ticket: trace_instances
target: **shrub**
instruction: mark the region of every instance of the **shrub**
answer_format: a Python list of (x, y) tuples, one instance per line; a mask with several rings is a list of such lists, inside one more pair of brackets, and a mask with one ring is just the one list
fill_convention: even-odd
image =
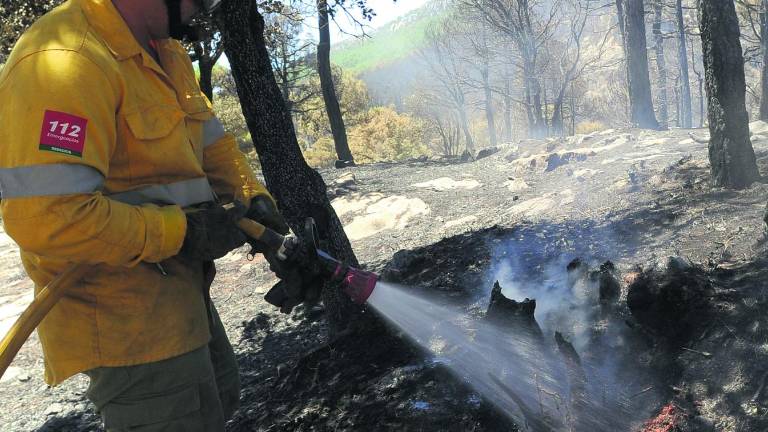
[(304, 151), (304, 158), (310, 166), (318, 168), (332, 166), (337, 158), (334, 143), (332, 137), (323, 137), (318, 140), (310, 147)]
[(577, 124), (576, 127), (576, 134), (588, 134), (593, 132), (600, 131), (605, 129), (605, 125), (598, 121), (585, 121)]
[(390, 107), (376, 107), (369, 110), (364, 121), (349, 130), (350, 149), (357, 162), (366, 163), (381, 161), (397, 161), (417, 157), (429, 153), (425, 143), (425, 125), (419, 120), (407, 114), (400, 114)]

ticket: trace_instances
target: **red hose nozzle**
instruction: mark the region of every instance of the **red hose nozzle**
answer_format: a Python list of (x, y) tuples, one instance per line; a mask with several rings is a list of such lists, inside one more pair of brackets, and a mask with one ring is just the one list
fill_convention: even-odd
[(351, 267), (350, 266), (342, 282), (344, 291), (348, 294), (355, 303), (363, 305), (367, 301), (374, 289), (378, 280), (378, 275), (372, 272), (362, 270)]

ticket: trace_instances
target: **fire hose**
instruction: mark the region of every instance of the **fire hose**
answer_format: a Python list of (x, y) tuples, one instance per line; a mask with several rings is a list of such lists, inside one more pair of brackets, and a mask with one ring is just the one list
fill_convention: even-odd
[[(329, 281), (338, 283), (354, 302), (361, 304), (365, 303), (375, 287), (378, 277), (375, 273), (364, 271), (345, 264), (317, 248), (318, 242), (317, 230), (313, 220), (309, 217), (305, 223), (305, 234), (300, 237), (292, 235), (284, 236), (259, 223), (249, 219), (241, 219), (237, 225), (252, 239), (265, 245), (280, 258), (285, 259), (283, 253), (287, 247), (301, 247), (310, 264), (307, 269), (297, 269), (302, 275), (294, 280), (312, 283), (322, 283)], [(89, 268), (86, 264), (76, 264), (59, 275), (40, 290), (28, 307), (23, 312), (0, 342), (0, 377), (2, 377), (18, 352), (34, 330), (63, 296), (67, 290), (85, 275)], [(286, 303), (295, 292), (304, 288), (293, 283), (277, 283), (265, 296), (266, 301), (280, 308), (285, 313)]]

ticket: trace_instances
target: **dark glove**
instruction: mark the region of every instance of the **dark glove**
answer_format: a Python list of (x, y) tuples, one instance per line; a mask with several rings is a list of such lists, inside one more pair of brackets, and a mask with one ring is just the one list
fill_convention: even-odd
[(323, 286), (324, 280), (320, 276), (290, 263), (279, 259), (273, 254), (266, 254), (267, 259), (270, 264), (270, 269), (280, 277), (280, 281), (271, 288), (265, 296), (265, 300), (269, 303), (279, 307), (282, 313), (290, 313), (294, 307), (302, 303), (313, 304), (319, 301)]
[(285, 235), (289, 233), (289, 227), (278, 211), (273, 201), (269, 198), (263, 195), (259, 195), (251, 199), (250, 206), (246, 212), (245, 217), (260, 223), (269, 228), (281, 234)]
[(217, 204), (210, 204), (205, 207), (191, 209), (186, 212), (187, 226), (184, 242), (179, 254), (186, 257), (203, 261), (211, 261), (222, 257), (232, 250), (244, 245), (248, 237), (235, 225), (242, 213), (235, 209), (228, 210)]
[(321, 276), (319, 263), (311, 258), (306, 244), (294, 235), (288, 235), (282, 249), (283, 256), (278, 256), (277, 251), (268, 251), (264, 255), (269, 264), (270, 268), (280, 280), (265, 296), (265, 300), (271, 304), (280, 307), (281, 312), (288, 313), (298, 304), (303, 303), (313, 304), (319, 300), (324, 281)]

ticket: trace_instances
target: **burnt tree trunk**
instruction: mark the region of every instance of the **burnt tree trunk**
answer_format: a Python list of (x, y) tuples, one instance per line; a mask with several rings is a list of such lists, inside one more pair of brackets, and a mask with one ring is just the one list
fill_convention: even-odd
[(761, 3), (760, 26), (760, 38), (762, 54), (761, 94), (760, 109), (759, 116), (761, 120), (768, 121), (768, 0), (762, 0)]
[(699, 0), (700, 26), (705, 74), (705, 79), (708, 101), (708, 113), (710, 134), (709, 155), (713, 185), (731, 188), (746, 188), (759, 178), (755, 155), (749, 136), (749, 121), (745, 103), (746, 86), (739, 25), (733, 1), (713, 0)]
[(533, 58), (532, 50), (526, 50), (527, 57), (524, 61), (523, 74), (524, 72), (524, 87), (526, 99), (526, 111), (528, 119), (529, 136), (533, 138), (541, 138), (546, 136), (546, 121), (543, 114), (542, 97), (542, 90), (539, 79), (536, 75), (536, 64)]
[[(313, 217), (317, 223), (321, 238), (321, 245), (338, 258), (352, 265), (357, 265), (357, 260), (341, 224), (326, 195), (326, 186), (321, 176), (306, 164), (297, 141), (291, 115), (287, 108), (275, 79), (264, 39), (264, 19), (257, 9), (256, 3), (250, 0), (224, 0), (217, 15), (224, 40), (226, 53), (230, 63), (242, 109), (261, 164), (267, 187), (278, 203), (281, 212), (294, 230), (299, 233), (306, 217)], [(332, 332), (337, 332), (347, 327), (348, 323), (370, 324), (373, 314), (366, 314), (336, 287), (330, 286), (324, 289), (323, 298)]]
[(503, 134), (505, 142), (512, 142), (512, 112), (513, 104), (512, 106), (511, 87), (511, 78), (506, 76), (505, 81), (504, 104), (504, 127)]
[(696, 80), (698, 88), (698, 106), (699, 118), (698, 127), (703, 129), (705, 122), (705, 102), (704, 80), (703, 73), (696, 69), (696, 53), (693, 40), (690, 41), (691, 63), (691, 69), (696, 76)]
[(687, 50), (686, 45), (686, 36), (684, 19), (682, 5), (682, 0), (676, 0), (676, 15), (678, 39), (678, 61), (680, 69), (681, 89), (681, 105), (682, 111), (679, 115), (681, 118), (681, 126), (684, 128), (692, 128), (692, 105), (689, 74)]
[[(627, 49), (627, 42), (625, 24), (625, 19), (624, 0), (616, 0), (617, 15), (618, 25), (620, 31), (622, 51), (625, 62), (624, 69), (626, 82), (629, 83), (629, 71)], [(627, 106), (627, 115), (631, 117), (631, 110), (630, 106)]]
[(319, 39), (317, 55), (318, 65), (318, 71), (320, 78), (323, 97), (333, 136), (338, 159), (346, 162), (355, 163), (349, 147), (344, 122), (335, 89), (332, 77), (332, 72), (330, 60), (330, 42), (329, 19), (328, 5), (326, 0), (317, 0), (317, 5), (319, 29)]
[(628, 69), (631, 121), (635, 126), (644, 129), (659, 129), (659, 124), (656, 119), (653, 107), (648, 64), (646, 38), (645, 19), (643, 0), (626, 0), (626, 15), (625, 24), (627, 52), (627, 65)]
[(465, 149), (470, 154), (471, 158), (475, 158), (475, 150), (474, 141), (471, 133), (468, 116), (466, 110), (464, 91), (457, 85), (454, 89), (453, 96), (456, 107), (459, 125), (464, 135), (465, 141)]
[(658, 71), (659, 119), (661, 129), (667, 129), (669, 121), (668, 96), (667, 91), (667, 71), (666, 66), (663, 35), (661, 30), (663, 9), (663, 0), (654, 0), (654, 18), (652, 31), (654, 36), (655, 46), (656, 63)]
[(212, 74), (214, 63), (207, 58), (202, 57), (198, 59), (198, 63), (199, 71), (200, 75), (199, 82), (201, 89), (211, 102), (213, 102), (213, 97)]
[(626, 36), (625, 23), (624, 0), (616, 0), (617, 13), (618, 25), (620, 32), (622, 43), (622, 47), (625, 59), (627, 56)]
[(213, 94), (212, 75), (215, 64), (223, 53), (223, 48), (220, 42), (215, 42), (213, 35), (202, 41), (193, 43), (192, 46), (193, 53), (192, 57), (193, 61), (197, 61), (200, 75), (199, 82), (201, 89), (211, 102), (213, 101)]
[(489, 137), (489, 142), (491, 147), (497, 147), (497, 139), (493, 103), (493, 99), (489, 76), (490, 71), (489, 70), (488, 62), (484, 60), (483, 68), (482, 68), (481, 73), (483, 81), (484, 93), (485, 101), (484, 99), (487, 125)]

